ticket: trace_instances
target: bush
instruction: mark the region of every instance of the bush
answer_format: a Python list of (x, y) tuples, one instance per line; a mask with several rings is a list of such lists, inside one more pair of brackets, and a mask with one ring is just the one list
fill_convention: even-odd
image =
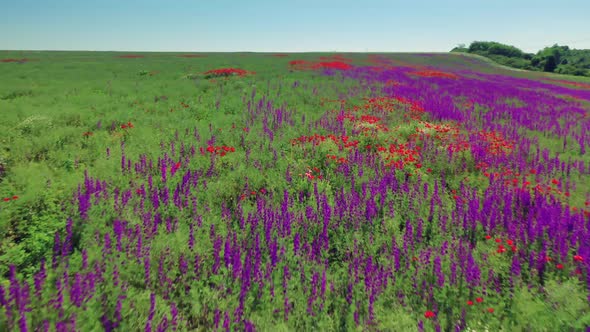
[(561, 74), (569, 75), (582, 76), (586, 76), (590, 75), (587, 70), (567, 64), (568, 65), (562, 65), (558, 66), (555, 72)]
[(521, 50), (513, 46), (499, 43), (495, 42), (476, 42), (478, 41), (472, 43), (469, 47), (469, 53), (484, 53), (489, 54), (500, 55), (508, 57), (523, 58), (524, 54)]

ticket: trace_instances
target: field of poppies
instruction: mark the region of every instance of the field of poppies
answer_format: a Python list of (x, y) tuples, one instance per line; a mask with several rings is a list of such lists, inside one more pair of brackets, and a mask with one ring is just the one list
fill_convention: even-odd
[(455, 54), (319, 54), (205, 53), (201, 54), (78, 52), (4, 52), (0, 52), (0, 131), (0, 331), (588, 331), (590, 317), (590, 80), (550, 74), (508, 71), (471, 56)]

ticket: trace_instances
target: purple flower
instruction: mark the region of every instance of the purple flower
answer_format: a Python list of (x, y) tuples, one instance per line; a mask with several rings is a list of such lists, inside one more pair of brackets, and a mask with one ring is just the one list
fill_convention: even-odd
[(230, 330), (230, 322), (231, 324), (229, 313), (227, 312), (225, 312), (223, 325), (223, 329), (227, 332), (231, 331)]
[(150, 308), (148, 317), (148, 321), (152, 321), (155, 314), (155, 306), (156, 298), (154, 293), (151, 293), (150, 296)]

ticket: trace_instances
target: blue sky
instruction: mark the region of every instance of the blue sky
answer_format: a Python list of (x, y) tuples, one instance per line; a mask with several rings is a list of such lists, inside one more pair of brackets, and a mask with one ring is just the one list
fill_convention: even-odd
[(590, 48), (590, 0), (470, 0), (314, 0), (297, 0), (289, 1), (273, 0), (76, 0), (0, 0), (0, 50), (104, 50), (127, 51), (223, 51), (296, 52), (312, 51), (371, 52), (447, 51), (461, 42), (467, 44), (475, 40), (492, 40), (514, 45), (526, 51), (532, 52), (555, 43), (564, 44), (574, 48)]

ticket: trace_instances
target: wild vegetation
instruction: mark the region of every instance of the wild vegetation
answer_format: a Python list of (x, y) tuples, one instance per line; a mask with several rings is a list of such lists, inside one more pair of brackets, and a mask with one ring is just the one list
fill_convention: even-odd
[(590, 80), (564, 80), (561, 76), (503, 70), (474, 58), (445, 54), (208, 54), (61, 52), (0, 52), (2, 62), (0, 142), (0, 330), (71, 331), (212, 331), (440, 331), (584, 331), (590, 324), (590, 154)]

